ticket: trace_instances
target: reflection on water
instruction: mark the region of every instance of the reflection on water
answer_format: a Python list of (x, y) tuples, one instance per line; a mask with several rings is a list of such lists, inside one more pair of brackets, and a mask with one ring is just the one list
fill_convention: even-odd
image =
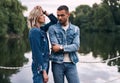
[[(119, 83), (120, 79), (120, 74), (117, 72), (118, 70), (116, 66), (107, 66), (107, 64), (105, 63), (79, 63), (77, 64), (78, 72), (81, 83), (107, 83), (105, 82), (110, 83)], [(25, 53), (25, 58), (26, 56), (29, 60), (29, 63), (24, 66), (29, 66), (29, 67), (21, 69), (21, 71), (19, 73), (12, 75), (10, 79), (11, 79), (11, 83), (33, 83), (32, 80), (32, 75), (30, 66), (31, 64), (31, 55), (32, 55), (30, 51), (29, 53)], [(92, 53), (89, 53), (85, 56), (80, 56), (80, 59), (83, 61), (99, 61), (102, 59), (98, 57), (99, 58), (94, 58), (92, 55)], [(53, 80), (52, 71), (51, 73), (51, 69), (50, 67), (49, 76), (49, 82), (47, 83), (54, 83)], [(113, 80), (115, 80), (111, 82), (107, 82), (110, 81)], [(118, 79), (116, 80), (113, 79)], [(81, 55), (83, 55), (82, 53)], [(66, 81), (65, 83), (67, 83)]]
[(31, 52), (27, 52), (29, 53), (25, 53), (24, 55), (27, 59), (28, 57), (29, 62), (28, 63), (24, 65), (22, 69), (20, 69), (20, 72), (16, 74), (14, 74), (10, 77), (11, 81), (11, 83), (32, 83), (32, 78), (31, 65), (32, 60), (31, 55), (32, 57)]
[[(100, 57), (104, 60), (110, 59), (115, 57), (120, 56), (120, 43), (119, 45), (120, 39), (120, 34), (110, 33), (82, 33), (81, 36), (82, 34), (81, 38), (81, 42), (80, 53), (82, 53), (87, 54), (91, 52), (93, 53), (92, 56), (94, 57), (98, 57), (98, 56)], [(113, 60), (109, 62), (108, 61), (108, 65), (112, 66), (115, 65), (120, 66), (120, 58), (118, 59)], [(120, 72), (120, 68), (118, 68), (119, 73)]]
[[(29, 50), (29, 46), (25, 41), (24, 39), (0, 39), (0, 66), (13, 67), (13, 66), (17, 67), (21, 66), (20, 67), (24, 65), (27, 61), (28, 63), (28, 58), (27, 60), (24, 56), (24, 53), (28, 51)], [(10, 70), (0, 69), (0, 83), (11, 83), (9, 77), (13, 74), (15, 74), (19, 72), (19, 70)]]
[[(0, 69), (0, 83), (32, 83), (32, 79), (31, 66), (30, 68), (31, 62), (31, 53), (29, 45), (27, 38), (25, 39), (0, 39), (0, 66), (19, 66), (19, 67), (23, 66), (24, 67), (22, 69), (14, 70), (8, 70)], [(120, 34), (102, 33), (81, 33), (81, 46), (79, 52), (80, 56), (80, 61), (98, 61), (110, 59), (115, 57), (119, 56), (120, 50), (120, 43), (119, 45), (120, 39)], [(104, 83), (107, 81), (116, 79), (118, 79), (110, 83), (118, 83), (118, 81), (120, 81), (120, 58), (116, 59), (115, 59), (106, 63), (78, 63), (78, 71), (81, 82), (82, 83)], [(49, 77), (50, 75), (50, 79), (48, 83), (53, 83), (53, 80), (51, 71), (50, 69)], [(30, 66), (26, 68), (24, 68), (26, 66)], [(118, 78), (119, 76), (119, 79), (116, 78)]]
[[(78, 70), (81, 81), (81, 83), (119, 83), (120, 81), (120, 73), (117, 72), (118, 70), (116, 66), (112, 66), (112, 67), (107, 65), (106, 63), (78, 63)], [(89, 62), (90, 61), (94, 62), (103, 60), (99, 57), (96, 58), (92, 56), (94, 54), (91, 52), (87, 54), (85, 55), (87, 56), (80, 56), (80, 60)], [(82, 53), (81, 55), (83, 55)]]

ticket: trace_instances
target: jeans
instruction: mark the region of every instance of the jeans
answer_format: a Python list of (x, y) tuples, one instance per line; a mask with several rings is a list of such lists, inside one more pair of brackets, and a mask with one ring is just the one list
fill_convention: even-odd
[(64, 83), (64, 76), (66, 76), (68, 83), (80, 83), (78, 74), (76, 66), (77, 65), (69, 62), (59, 63), (52, 62), (52, 70), (54, 79), (54, 83)]
[[(33, 83), (43, 83), (43, 74), (39, 72), (41, 71), (38, 71), (38, 67), (33, 61), (32, 65), (32, 69), (33, 77)], [(46, 69), (46, 70), (48, 74), (49, 67), (49, 63), (45, 63), (44, 65)]]

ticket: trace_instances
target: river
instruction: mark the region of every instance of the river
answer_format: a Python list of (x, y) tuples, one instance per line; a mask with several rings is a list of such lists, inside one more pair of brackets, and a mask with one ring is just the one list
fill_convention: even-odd
[[(78, 52), (78, 56), (80, 61), (77, 64), (78, 72), (81, 83), (119, 83), (120, 81), (120, 54), (120, 43), (119, 45), (120, 40), (120, 36), (119, 34), (107, 33), (103, 34), (91, 33), (86, 33), (88, 34), (81, 33), (81, 44), (80, 49)], [(28, 38), (23, 39), (19, 38), (21, 39), (0, 39), (0, 83), (32, 83), (32, 79), (31, 64), (32, 60), (31, 59), (31, 52), (28, 40), (26, 39)], [(49, 74), (49, 82), (47, 83), (54, 83), (53, 80), (51, 69), (50, 67)], [(8, 67), (20, 67), (22, 68), (14, 69), (5, 69), (1, 68), (1, 66)], [(67, 83), (67, 82), (65, 79), (65, 83)]]

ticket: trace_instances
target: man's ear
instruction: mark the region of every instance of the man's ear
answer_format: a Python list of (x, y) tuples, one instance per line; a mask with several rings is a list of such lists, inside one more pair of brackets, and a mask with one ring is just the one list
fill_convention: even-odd
[(70, 13), (68, 11), (68, 17), (70, 17)]

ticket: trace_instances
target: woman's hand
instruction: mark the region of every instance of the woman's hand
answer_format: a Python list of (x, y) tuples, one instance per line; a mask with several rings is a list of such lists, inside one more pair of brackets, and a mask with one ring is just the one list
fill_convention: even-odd
[(43, 10), (43, 15), (44, 13), (47, 17), (49, 15), (47, 11), (45, 10)]
[(44, 83), (47, 83), (49, 78), (46, 71), (44, 69), (43, 72), (43, 79)]

